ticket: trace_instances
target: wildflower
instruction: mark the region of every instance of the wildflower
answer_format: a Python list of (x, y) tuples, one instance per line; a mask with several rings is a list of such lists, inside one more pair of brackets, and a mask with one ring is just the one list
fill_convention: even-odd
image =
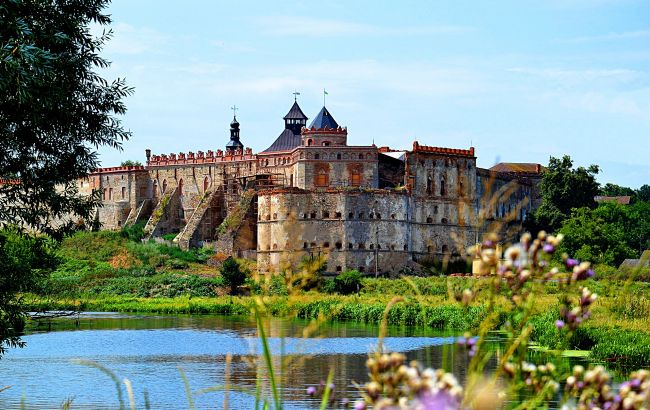
[(565, 325), (565, 322), (561, 320), (557, 320), (555, 323), (555, 325), (558, 329), (562, 329)]
[(314, 396), (316, 393), (316, 388), (313, 386), (309, 386), (306, 390), (307, 394), (310, 396)]
[(367, 408), (365, 402), (363, 401), (356, 401), (354, 405), (354, 409), (357, 410), (364, 410)]

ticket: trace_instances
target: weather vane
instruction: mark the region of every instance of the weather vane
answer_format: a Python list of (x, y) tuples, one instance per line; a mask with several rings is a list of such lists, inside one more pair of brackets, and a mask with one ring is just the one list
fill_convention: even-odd
[(328, 94), (328, 93), (324, 88), (323, 91), (323, 106), (327, 105), (325, 103), (326, 97)]
[(297, 102), (297, 96), (301, 94), (300, 93), (296, 91), (295, 90), (293, 94), (294, 96), (294, 101)]

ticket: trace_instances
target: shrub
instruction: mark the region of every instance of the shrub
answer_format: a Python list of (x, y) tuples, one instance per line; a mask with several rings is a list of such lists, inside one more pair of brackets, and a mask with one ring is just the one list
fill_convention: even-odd
[(222, 264), (221, 273), (222, 278), (225, 285), (230, 287), (230, 294), (234, 296), (237, 292), (237, 288), (241, 285), (246, 281), (246, 273), (240, 269), (239, 265), (232, 257), (228, 257)]
[(168, 241), (172, 241), (175, 239), (178, 234), (179, 233), (168, 233), (161, 236), (164, 240)]
[(322, 290), (327, 293), (337, 293), (346, 295), (352, 293), (359, 292), (362, 286), (361, 281), (361, 273), (356, 270), (350, 270), (340, 274), (333, 278), (327, 279), (323, 285)]
[(144, 228), (147, 221), (141, 221), (131, 226), (124, 226), (121, 231), (121, 235), (131, 241), (137, 242), (141, 241), (144, 237)]

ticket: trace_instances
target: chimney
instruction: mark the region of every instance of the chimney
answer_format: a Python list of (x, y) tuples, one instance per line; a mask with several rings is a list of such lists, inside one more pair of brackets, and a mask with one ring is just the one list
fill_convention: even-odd
[(151, 149), (146, 149), (145, 152), (147, 160), (148, 163), (150, 161), (151, 153)]

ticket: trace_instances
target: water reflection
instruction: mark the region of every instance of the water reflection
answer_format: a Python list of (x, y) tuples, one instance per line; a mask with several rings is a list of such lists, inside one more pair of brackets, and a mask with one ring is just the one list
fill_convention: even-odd
[[(76, 358), (95, 361), (132, 382), (139, 408), (143, 406), (145, 390), (153, 408), (187, 408), (179, 367), (186, 372), (193, 391), (224, 383), (226, 353), (234, 355), (230, 371), (231, 384), (249, 392), (230, 392), (230, 408), (253, 408), (256, 379), (265, 379), (267, 374), (263, 365), (256, 366), (257, 352), (261, 352), (254, 321), (247, 318), (212, 316), (154, 316), (111, 314), (85, 314), (77, 318), (56, 320), (44, 326), (33, 327), (25, 337), (27, 348), (10, 351), (0, 362), (0, 371), (3, 376), (2, 384), (13, 388), (0, 393), (0, 408), (17, 408), (23, 395), (27, 408), (50, 408), (58, 406), (72, 396), (74, 408), (114, 408), (119, 405), (117, 393), (110, 378), (96, 369), (71, 363)], [(378, 329), (374, 326), (345, 323), (327, 323), (318, 332), (323, 338), (304, 339), (298, 336), (308, 323), (301, 321), (288, 321), (273, 319), (269, 325), (269, 340), (276, 369), (282, 368), (282, 395), (288, 409), (318, 408), (317, 404), (306, 396), (305, 387), (321, 383), (331, 368), (335, 369), (334, 380), (338, 392), (353, 399), (357, 396), (353, 381), (366, 382), (365, 359), (375, 346)], [(385, 344), (390, 350), (405, 352), (409, 360), (417, 359), (428, 366), (450, 370), (463, 380), (468, 361), (467, 355), (453, 347), (454, 336), (428, 329), (390, 327)], [(222, 408), (223, 392), (210, 392), (196, 397), (196, 408)]]

